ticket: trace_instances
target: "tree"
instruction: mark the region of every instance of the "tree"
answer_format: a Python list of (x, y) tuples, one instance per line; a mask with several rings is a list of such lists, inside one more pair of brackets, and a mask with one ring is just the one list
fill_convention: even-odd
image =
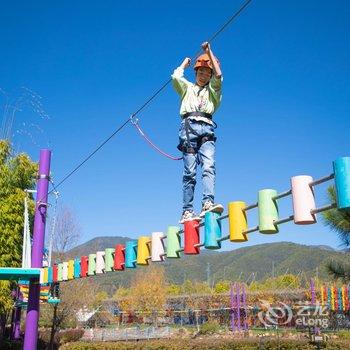
[[(336, 209), (332, 209), (322, 213), (325, 224), (331, 228), (331, 230), (337, 233), (343, 247), (348, 254), (350, 251), (350, 213)], [(350, 262), (348, 259), (346, 262), (342, 261), (333, 261), (328, 264), (328, 269), (330, 274), (336, 279), (340, 279), (346, 282), (350, 282)], [(328, 196), (332, 203), (336, 202), (336, 195), (334, 186), (328, 187)]]
[(230, 281), (224, 280), (226, 281), (221, 281), (216, 283), (214, 288), (214, 292), (218, 294), (225, 293), (230, 291), (230, 285), (231, 285)]
[(74, 214), (73, 210), (66, 206), (59, 207), (57, 214), (54, 237), (53, 238), (53, 248), (55, 259), (62, 262), (65, 258), (66, 252), (77, 244), (80, 236), (80, 226)]
[[(24, 190), (33, 188), (35, 184), (35, 177), (38, 167), (36, 163), (31, 160), (29, 156), (23, 153), (17, 155), (13, 155), (10, 143), (5, 140), (0, 140), (0, 266), (9, 267), (21, 267), (23, 235), (23, 222), (24, 200), (26, 194)], [(0, 340), (6, 319), (6, 315), (10, 310), (13, 304), (11, 297), (11, 291), (14, 285), (7, 281), (0, 281), (0, 313), (1, 317), (0, 324)], [(34, 210), (34, 203), (31, 196), (29, 202), (30, 215), (32, 221)]]
[[(124, 306), (124, 310), (127, 308), (134, 311), (140, 311), (151, 315), (153, 322), (157, 322), (157, 312), (164, 309), (166, 302), (167, 287), (165, 277), (165, 271), (163, 267), (152, 265), (146, 269), (138, 270), (131, 282), (131, 286), (129, 290), (119, 288), (115, 296), (118, 301), (120, 306)], [(123, 300), (118, 300), (118, 296), (121, 297), (124, 292), (124, 297), (120, 298)]]
[[(65, 258), (66, 252), (78, 242), (80, 234), (80, 228), (77, 220), (71, 209), (63, 205), (58, 211), (57, 214), (53, 239), (54, 260), (63, 261)], [(59, 305), (55, 303), (52, 309), (53, 313), (52, 319), (50, 341), (49, 349), (52, 349), (55, 335), (57, 331), (67, 319), (71, 319), (72, 313), (76, 312), (80, 302), (87, 303), (87, 298), (74, 298), (74, 294), (70, 295), (69, 291), (73, 288), (92, 290), (89, 288), (85, 288), (84, 282), (80, 282), (81, 286), (77, 283), (70, 282), (67, 288), (66, 283), (62, 289), (63, 291), (62, 298), (63, 302)], [(75, 294), (80, 296), (80, 292)]]

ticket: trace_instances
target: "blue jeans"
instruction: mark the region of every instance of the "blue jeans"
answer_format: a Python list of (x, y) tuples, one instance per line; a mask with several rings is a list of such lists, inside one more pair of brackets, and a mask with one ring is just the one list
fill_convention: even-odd
[(207, 141), (198, 148), (198, 142), (201, 136), (214, 136), (214, 127), (204, 122), (189, 121), (190, 127), (191, 127), (188, 131), (188, 141), (187, 139), (185, 127), (185, 122), (183, 119), (179, 132), (180, 143), (184, 143), (188, 142), (188, 146), (192, 147), (197, 150), (196, 154), (188, 153), (183, 153), (184, 170), (183, 175), (183, 210), (193, 210), (193, 203), (196, 180), (197, 165), (201, 165), (202, 169), (202, 183), (203, 187), (202, 204), (209, 200), (214, 203), (214, 195), (215, 177), (216, 173), (215, 168), (215, 141)]

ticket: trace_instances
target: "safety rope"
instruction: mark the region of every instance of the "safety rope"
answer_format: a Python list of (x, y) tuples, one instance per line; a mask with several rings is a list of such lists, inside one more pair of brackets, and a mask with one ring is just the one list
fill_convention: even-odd
[(167, 153), (163, 151), (151, 141), (141, 128), (139, 124), (138, 119), (132, 116), (131, 118), (131, 122), (135, 127), (143, 138), (156, 150), (161, 154), (166, 157), (172, 160), (181, 160), (184, 158), (182, 157), (176, 157), (172, 156)]
[[(62, 179), (56, 186), (57, 189), (61, 185), (70, 177), (84, 164), (95, 154), (110, 140), (119, 132), (131, 121), (130, 117), (124, 121), (118, 129), (117, 129), (106, 139), (92, 152), (79, 164)], [(210, 43), (223, 31), (224, 31), (231, 22), (240, 15), (243, 10), (249, 5), (252, 0), (246, 0), (240, 7), (225, 23), (208, 41)], [(166, 86), (170, 83), (172, 79), (169, 79), (147, 100), (131, 115), (134, 117), (150, 103), (160, 92), (164, 90)], [(198, 53), (195, 55), (198, 56)], [(54, 190), (51, 191), (50, 193)]]

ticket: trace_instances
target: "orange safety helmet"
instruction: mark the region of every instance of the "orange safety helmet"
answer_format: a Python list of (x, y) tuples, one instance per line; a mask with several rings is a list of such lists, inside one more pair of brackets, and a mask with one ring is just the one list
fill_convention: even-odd
[[(198, 57), (194, 66), (194, 70), (196, 70), (200, 67), (206, 67), (212, 69), (213, 69), (210, 58), (208, 54), (203, 54)], [(214, 56), (214, 59), (218, 62), (216, 63), (220, 64), (219, 60)]]

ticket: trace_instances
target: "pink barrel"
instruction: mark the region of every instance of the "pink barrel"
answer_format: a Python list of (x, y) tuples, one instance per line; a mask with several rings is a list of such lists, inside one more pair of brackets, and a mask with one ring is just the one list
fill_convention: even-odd
[(313, 180), (312, 176), (303, 175), (298, 176), (291, 177), (292, 198), (293, 202), (294, 220), (295, 224), (305, 225), (312, 224), (316, 222), (316, 215), (311, 213), (311, 210), (315, 209), (315, 201), (313, 189), (310, 184)]

